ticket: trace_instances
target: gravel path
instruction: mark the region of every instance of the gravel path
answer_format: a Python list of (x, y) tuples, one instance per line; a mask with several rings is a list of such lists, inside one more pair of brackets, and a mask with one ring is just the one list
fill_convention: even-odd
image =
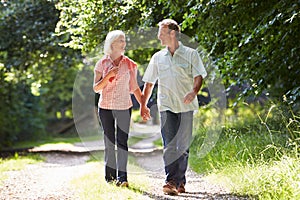
[[(70, 187), (70, 181), (91, 172), (94, 166), (91, 164), (86, 162), (89, 158), (89, 153), (41, 153), (46, 159), (46, 161), (42, 163), (29, 165), (24, 169), (19, 171), (11, 171), (5, 172), (8, 178), (3, 181), (0, 185), (0, 200), (75, 200), (79, 199), (76, 195), (75, 191)], [(247, 199), (232, 195), (225, 189), (207, 182), (201, 175), (195, 173), (189, 169), (187, 175), (186, 193), (180, 195), (175, 197), (166, 195), (163, 194), (162, 189), (164, 182), (164, 171), (162, 157), (162, 150), (151, 150), (151, 139), (145, 138), (145, 143), (141, 142), (132, 149), (131, 148), (131, 153), (136, 159), (139, 165), (146, 170), (146, 175), (151, 179), (151, 185), (149, 191), (145, 191), (145, 196), (160, 200), (184, 199), (188, 200), (205, 199), (230, 199), (234, 200)], [(152, 133), (151, 138), (153, 140), (157, 139), (157, 134), (156, 136)], [(142, 149), (146, 146), (149, 149)], [(70, 151), (70, 146), (68, 146), (68, 151)]]
[[(46, 157), (46, 162), (37, 164), (29, 165), (24, 169), (20, 171), (11, 171), (5, 172), (8, 177), (2, 184), (0, 187), (0, 199), (5, 200), (79, 200), (74, 190), (69, 186), (70, 181), (93, 171), (94, 165), (85, 163), (88, 158), (88, 155), (78, 154), (79, 155), (52, 153), (46, 153), (42, 154)], [(162, 191), (162, 186), (164, 183), (164, 172), (162, 162), (161, 151), (157, 151), (150, 153), (134, 153), (138, 163), (147, 171), (146, 174), (149, 178), (151, 183), (149, 191), (145, 191), (145, 195), (158, 200), (171, 200), (176, 199), (180, 200), (213, 199), (239, 200), (243, 198), (232, 195), (225, 189), (205, 181), (201, 175), (197, 174), (190, 170), (188, 170), (187, 177), (186, 193), (173, 196), (164, 195)]]
[(165, 175), (164, 177), (164, 170), (162, 156), (162, 151), (156, 151), (154, 152), (145, 154), (141, 154), (137, 153), (135, 156), (139, 165), (147, 171), (150, 179), (151, 184), (151, 188), (148, 194), (156, 199), (163, 200), (170, 200), (174, 199), (179, 200), (194, 200), (199, 199), (236, 200), (246, 199), (246, 198), (235, 196), (231, 194), (228, 190), (219, 186), (206, 181), (202, 175), (196, 173), (189, 169), (188, 168), (187, 175), (186, 193), (180, 194), (178, 196), (174, 196), (164, 195), (162, 191), (162, 187), (164, 184)]
[(76, 193), (68, 186), (69, 182), (75, 178), (85, 174), (91, 171), (91, 166), (85, 164), (86, 160), (90, 157), (82, 155), (70, 155), (49, 153), (44, 155), (46, 159), (46, 162), (35, 164), (28, 165), (25, 169), (18, 171), (11, 171), (5, 172), (8, 177), (0, 186), (0, 199), (3, 200), (70, 200), (76, 199), (74, 195)]

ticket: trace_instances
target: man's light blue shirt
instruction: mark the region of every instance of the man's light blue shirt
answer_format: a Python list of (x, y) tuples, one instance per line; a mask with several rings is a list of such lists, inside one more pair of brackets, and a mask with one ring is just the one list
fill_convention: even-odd
[(184, 96), (193, 90), (194, 82), (194, 77), (201, 75), (203, 79), (208, 75), (203, 65), (203, 63), (197, 51), (196, 50), (183, 45), (180, 41), (179, 43), (179, 48), (175, 52), (173, 57), (167, 48), (161, 50), (153, 55), (143, 77), (143, 81), (155, 84), (156, 81), (158, 81), (158, 90), (157, 99), (158, 107), (159, 111), (164, 111), (169, 110), (175, 113), (186, 112), (195, 110), (199, 109), (197, 97), (189, 104), (184, 104)]

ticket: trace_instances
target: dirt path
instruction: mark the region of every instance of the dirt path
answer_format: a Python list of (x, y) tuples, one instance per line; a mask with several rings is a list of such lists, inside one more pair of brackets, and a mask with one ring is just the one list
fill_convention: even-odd
[[(7, 172), (8, 177), (0, 187), (0, 199), (3, 200), (77, 200), (76, 192), (70, 187), (70, 181), (83, 175), (93, 171), (94, 165), (85, 163), (89, 156), (81, 154), (76, 155), (52, 153), (47, 153), (43, 155), (46, 157), (46, 162), (27, 166), (24, 170), (18, 171), (11, 171)], [(158, 200), (165, 200), (180, 199), (184, 200), (209, 199), (246, 199), (232, 195), (230, 195), (225, 189), (204, 181), (202, 176), (189, 170), (187, 174), (188, 181), (186, 187), (187, 193), (181, 194), (175, 197), (164, 195), (162, 191), (162, 186), (164, 183), (164, 172), (161, 157), (162, 156), (160, 151), (156, 151), (151, 153), (134, 153), (138, 163), (146, 170), (145, 174), (149, 177), (151, 185), (150, 186), (149, 191), (145, 191), (145, 195)]]
[(44, 154), (46, 161), (42, 163), (29, 165), (24, 169), (19, 171), (11, 171), (5, 172), (8, 177), (2, 184), (0, 187), (0, 200), (52, 200), (69, 199), (71, 200), (76, 199), (74, 195), (76, 193), (69, 186), (69, 182), (75, 178), (89, 172), (91, 166), (85, 164), (86, 160), (88, 159), (88, 155), (68, 155), (53, 153), (47, 153), (49, 154)]
[[(37, 164), (29, 165), (24, 169), (20, 171), (11, 171), (5, 172), (8, 177), (0, 186), (0, 200), (74, 200), (79, 199), (76, 195), (75, 191), (70, 187), (70, 181), (90, 172), (93, 170), (93, 165), (85, 162), (89, 159), (89, 153), (49, 153), (49, 149), (47, 149), (48, 153), (43, 153), (46, 159), (45, 162)], [(150, 179), (151, 185), (149, 191), (145, 191), (145, 195), (155, 199), (192, 199), (246, 199), (232, 195), (225, 189), (205, 181), (201, 175), (195, 173), (188, 169), (187, 178), (186, 193), (175, 197), (163, 195), (162, 186), (164, 183), (164, 171), (161, 150), (154, 150), (151, 144), (153, 140), (157, 139), (157, 135), (151, 132), (151, 135), (147, 138), (143, 132), (144, 139), (137, 144), (131, 149), (131, 153), (136, 159), (139, 165), (146, 170), (146, 174)], [(69, 146), (65, 148), (69, 151), (73, 150)], [(140, 133), (136, 132), (132, 134), (136, 136)], [(78, 146), (73, 148), (78, 151)]]
[(211, 183), (205, 180), (202, 175), (196, 173), (189, 169), (188, 168), (187, 175), (186, 193), (180, 194), (177, 196), (172, 196), (164, 195), (162, 191), (162, 187), (164, 183), (165, 176), (164, 175), (164, 170), (162, 156), (162, 151), (157, 151), (145, 154), (143, 153), (136, 153), (136, 159), (140, 166), (148, 172), (148, 176), (150, 179), (152, 189), (148, 192), (150, 196), (154, 196), (155, 199), (168, 200), (176, 199), (177, 200), (192, 200), (201, 199), (236, 200), (247, 199), (230, 194), (228, 190), (217, 185)]

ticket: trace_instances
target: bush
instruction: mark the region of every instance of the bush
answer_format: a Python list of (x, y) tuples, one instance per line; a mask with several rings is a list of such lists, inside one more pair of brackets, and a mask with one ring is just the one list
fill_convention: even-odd
[[(30, 88), (26, 87), (26, 85), (19, 85), (9, 85), (5, 88), (0, 88), (2, 94), (6, 94), (2, 96), (3, 100), (0, 103), (0, 119), (1, 117), (0, 126), (0, 148), (12, 146), (15, 142), (23, 140), (34, 139), (38, 138), (45, 135), (45, 114), (40, 97), (33, 96), (30, 91)], [(17, 93), (19, 95), (14, 95)]]

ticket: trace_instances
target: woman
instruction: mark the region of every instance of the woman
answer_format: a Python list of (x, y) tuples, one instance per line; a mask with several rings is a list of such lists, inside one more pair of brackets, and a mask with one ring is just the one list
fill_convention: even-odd
[[(127, 145), (130, 123), (132, 102), (130, 94), (133, 93), (140, 104), (141, 102), (142, 94), (137, 82), (137, 66), (134, 61), (133, 61), (124, 55), (126, 45), (125, 34), (121, 30), (116, 30), (108, 33), (105, 40), (104, 49), (105, 54), (97, 63), (94, 70), (94, 81), (93, 88), (95, 92), (101, 94), (98, 104), (99, 108), (99, 116), (104, 132), (105, 156), (105, 180), (109, 183), (116, 181), (117, 186), (128, 187), (127, 172), (128, 150), (128, 143)], [(117, 146), (117, 155), (115, 155), (115, 142)]]

